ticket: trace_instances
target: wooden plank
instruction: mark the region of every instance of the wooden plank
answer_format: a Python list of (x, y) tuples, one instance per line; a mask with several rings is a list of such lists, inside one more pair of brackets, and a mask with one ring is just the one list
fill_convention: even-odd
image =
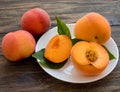
[[(1, 45), (2, 39), (5, 34), (9, 32), (14, 31), (21, 29), (20, 22), (23, 13), (30, 9), (38, 7), (46, 10), (50, 16), (51, 20), (51, 28), (55, 26), (56, 26), (56, 22), (55, 17), (56, 15), (60, 17), (65, 23), (74, 23), (80, 18), (89, 12), (97, 12), (103, 15), (109, 20), (113, 19), (112, 25), (111, 27), (112, 29), (112, 36), (113, 38), (116, 42), (120, 51), (120, 28), (119, 24), (120, 20), (120, 1), (118, 0), (0, 0), (0, 46), (1, 48)], [(20, 62), (14, 63), (9, 62), (3, 55), (0, 48), (0, 92), (102, 92), (119, 92), (120, 90), (120, 63), (119, 61), (117, 65), (113, 72), (106, 77), (101, 80), (92, 83), (84, 84), (77, 84), (67, 83), (56, 79), (47, 74), (37, 63), (36, 60), (31, 57), (28, 58)]]

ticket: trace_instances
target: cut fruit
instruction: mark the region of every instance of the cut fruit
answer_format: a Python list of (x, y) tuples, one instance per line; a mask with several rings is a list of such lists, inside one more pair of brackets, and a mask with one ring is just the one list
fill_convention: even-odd
[(107, 52), (102, 46), (97, 43), (93, 42), (88, 42), (82, 41), (77, 43), (72, 47), (71, 54), (72, 61), (76, 68), (81, 72), (87, 75), (94, 75), (98, 74), (104, 70), (107, 66), (109, 62), (109, 56)]
[(46, 58), (52, 62), (56, 63), (60, 63), (64, 61), (70, 56), (70, 52), (72, 47), (72, 43), (69, 37), (65, 35), (57, 35), (55, 36), (50, 40), (45, 49), (45, 53), (44, 54), (45, 58)]

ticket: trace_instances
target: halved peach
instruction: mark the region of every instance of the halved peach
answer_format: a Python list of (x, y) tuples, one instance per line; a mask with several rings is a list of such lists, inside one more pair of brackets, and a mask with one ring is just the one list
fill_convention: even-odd
[(107, 66), (109, 62), (109, 57), (107, 52), (100, 44), (93, 42), (88, 42), (82, 41), (77, 43), (72, 47), (71, 51), (71, 55), (72, 61), (75, 67), (81, 72), (86, 75), (96, 75), (102, 72)]
[(46, 58), (52, 62), (56, 63), (60, 63), (66, 60), (70, 55), (71, 50), (72, 46), (72, 43), (69, 37), (65, 35), (57, 35), (53, 37), (48, 43), (45, 49), (44, 55), (45, 57)]

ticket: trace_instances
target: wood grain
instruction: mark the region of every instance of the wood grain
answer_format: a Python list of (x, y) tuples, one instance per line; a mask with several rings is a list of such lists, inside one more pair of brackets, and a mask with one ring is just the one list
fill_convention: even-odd
[[(77, 84), (67, 83), (56, 79), (45, 73), (37, 63), (36, 60), (31, 57), (24, 60), (20, 62), (14, 63), (9, 62), (3, 55), (0, 47), (0, 92), (120, 92), (120, 63), (119, 61), (117, 65), (113, 72), (106, 77), (98, 81), (92, 83), (82, 84)], [(116, 21), (120, 22), (120, 1), (118, 0), (50, 0), (0, 0), (0, 45), (1, 47), (1, 42), (4, 35), (9, 32), (14, 31), (21, 29), (20, 22), (21, 16), (22, 18), (23, 13), (30, 9), (35, 8), (41, 8), (46, 10), (50, 16), (51, 20), (51, 28), (55, 26), (56, 26), (56, 22), (55, 17), (56, 15), (60, 17), (65, 23), (75, 23), (77, 19), (78, 19), (88, 12), (97, 12), (105, 16), (113, 16), (118, 20)], [(115, 26), (111, 26), (112, 30), (112, 35), (113, 39), (117, 42), (118, 47), (120, 51), (120, 26), (118, 25), (113, 25)]]

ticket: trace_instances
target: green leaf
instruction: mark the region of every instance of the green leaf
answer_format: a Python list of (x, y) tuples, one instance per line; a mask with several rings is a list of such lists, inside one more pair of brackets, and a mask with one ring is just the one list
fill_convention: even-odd
[(77, 42), (82, 41), (84, 41), (79, 39), (75, 38), (70, 39), (72, 40), (72, 45), (75, 45)]
[(45, 49), (41, 49), (41, 50), (33, 54), (32, 57), (33, 57), (40, 60), (38, 63), (40, 63), (42, 66), (53, 69), (58, 69), (64, 66), (64, 65), (67, 61), (66, 59), (64, 62), (60, 63), (54, 63), (48, 60), (44, 57), (44, 53)]
[(59, 18), (56, 16), (57, 25), (58, 29), (58, 34), (61, 35), (67, 35), (71, 40), (71, 34), (69, 29), (65, 23)]
[(115, 59), (117, 58), (107, 49), (104, 45), (102, 45), (106, 50), (108, 52), (109, 58), (110, 60)]

